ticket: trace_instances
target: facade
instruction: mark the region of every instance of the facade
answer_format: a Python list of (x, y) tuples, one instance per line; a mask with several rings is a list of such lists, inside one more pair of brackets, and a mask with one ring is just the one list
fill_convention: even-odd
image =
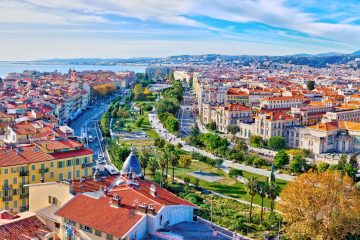
[(231, 125), (235, 125), (242, 122), (247, 123), (252, 122), (252, 111), (250, 107), (239, 104), (229, 104), (217, 106), (212, 106), (208, 104), (203, 104), (203, 110), (202, 115), (203, 123), (206, 124), (213, 122), (215, 123), (218, 131), (223, 132), (227, 132), (227, 128)]
[(83, 177), (87, 177), (92, 175), (93, 157), (93, 153), (90, 149), (86, 148), (80, 143), (69, 140), (61, 140), (57, 141), (43, 141), (22, 146), (12, 147), (8, 147), (0, 149), (0, 209), (11, 209), (16, 212), (26, 211), (28, 208), (28, 189), (25, 185), (35, 183), (57, 181), (64, 179), (79, 179)]
[(105, 240), (114, 239), (138, 240), (143, 239), (149, 234), (155, 233), (158, 229), (185, 221), (193, 222), (193, 211), (197, 207), (149, 181), (137, 175), (132, 169), (136, 169), (139, 162), (135, 154), (131, 153), (128, 159), (127, 167), (123, 169), (121, 176), (117, 175), (99, 179), (95, 174), (93, 178), (83, 178), (79, 180), (54, 182), (33, 184), (29, 185), (29, 198), (30, 210), (35, 212), (37, 217), (54, 233), (61, 239), (77, 239)]
[(266, 98), (263, 98), (260, 103), (260, 107), (262, 108), (269, 109), (280, 109), (287, 108), (298, 107), (304, 104), (309, 99), (302, 97), (270, 97)]
[(337, 112), (326, 112), (322, 120), (324, 122), (341, 121), (360, 122), (360, 109), (356, 109), (356, 110), (345, 111)]
[(311, 151), (316, 154), (327, 153), (355, 153), (360, 151), (360, 123), (344, 121), (335, 121), (331, 122), (322, 123), (305, 128), (300, 131), (300, 143), (299, 147), (307, 149)]

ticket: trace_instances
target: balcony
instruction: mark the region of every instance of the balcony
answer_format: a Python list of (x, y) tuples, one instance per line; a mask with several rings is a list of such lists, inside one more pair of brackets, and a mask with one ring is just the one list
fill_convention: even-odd
[(20, 199), (29, 198), (29, 193), (20, 193)]
[(10, 184), (11, 185), (7, 184), (6, 184), (4, 185), (3, 186), (3, 190), (5, 191), (12, 190), (12, 185)]
[(40, 175), (41, 174), (49, 172), (49, 168), (40, 168), (39, 171)]
[(20, 212), (23, 212), (28, 211), (29, 207), (30, 206), (21, 206), (20, 208)]
[(4, 202), (11, 201), (12, 201), (12, 196), (3, 196), (2, 199)]
[(86, 168), (95, 166), (95, 164), (93, 163), (83, 163), (82, 166), (82, 168)]
[(29, 171), (27, 170), (20, 170), (19, 175), (20, 177), (27, 176), (29, 175)]

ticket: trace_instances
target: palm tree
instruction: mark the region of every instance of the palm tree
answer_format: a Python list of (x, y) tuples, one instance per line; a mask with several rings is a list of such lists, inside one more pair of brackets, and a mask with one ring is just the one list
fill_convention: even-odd
[(259, 183), (257, 191), (259, 195), (261, 198), (261, 219), (259, 220), (263, 221), (263, 213), (264, 203), (264, 199), (267, 195), (268, 182), (262, 182), (260, 183)]
[(268, 185), (267, 190), (267, 196), (271, 202), (271, 211), (275, 210), (274, 209), (274, 206), (275, 200), (279, 195), (279, 189), (278, 185), (274, 182), (270, 182)]
[(156, 158), (152, 157), (148, 159), (150, 160), (149, 161), (148, 163), (149, 169), (151, 173), (151, 175), (153, 178), (155, 174), (158, 169), (159, 165), (159, 161)]
[(165, 150), (163, 151), (165, 151), (166, 161), (166, 178), (168, 175), (168, 171), (171, 159), (170, 160), (172, 153), (176, 151), (175, 148), (176, 147), (172, 144), (170, 143), (165, 146)]
[(148, 165), (149, 160), (151, 153), (152, 152), (148, 149), (150, 148), (142, 147), (140, 150), (139, 157), (140, 163), (143, 169), (143, 176), (147, 175), (146, 174), (146, 169)]
[[(165, 174), (165, 170), (167, 166), (168, 159), (168, 155), (166, 151), (163, 150), (160, 152), (159, 163), (161, 170), (161, 174), (164, 178)], [(166, 177), (167, 179), (167, 174)]]
[(252, 221), (252, 215), (253, 199), (257, 192), (258, 184), (258, 183), (257, 179), (253, 176), (251, 178), (247, 180), (246, 185), (246, 187), (247, 191), (251, 198), (250, 205), (250, 214), (249, 218), (250, 220), (250, 224)]
[(171, 153), (170, 151), (169, 157), (172, 168), (172, 183), (174, 183), (174, 176), (175, 166), (177, 166), (179, 162), (179, 158), (180, 158), (176, 151), (172, 151)]

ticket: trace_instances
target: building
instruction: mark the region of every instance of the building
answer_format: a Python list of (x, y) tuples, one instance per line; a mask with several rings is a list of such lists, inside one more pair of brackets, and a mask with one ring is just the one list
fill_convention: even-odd
[(47, 228), (54, 232), (61, 239), (92, 239), (99, 240), (117, 239), (136, 240), (143, 239), (149, 234), (155, 233), (158, 229), (185, 221), (192, 222), (194, 217), (193, 213), (196, 206), (182, 199), (141, 176), (141, 166), (133, 151), (126, 160), (120, 175), (111, 176), (104, 178), (99, 177), (95, 171), (94, 178), (85, 178), (78, 180), (33, 184), (29, 185), (30, 205), (30, 210), (36, 213), (37, 217), (46, 223)]
[(228, 132), (227, 128), (231, 125), (235, 125), (239, 123), (249, 123), (253, 121), (253, 117), (251, 108), (247, 106), (240, 104), (229, 104), (217, 106), (212, 106), (208, 104), (204, 104), (203, 107), (202, 118), (204, 125), (209, 123), (214, 122), (218, 131), (223, 132)]
[(322, 122), (342, 121), (359, 122), (360, 122), (360, 109), (356, 109), (356, 110), (345, 111), (335, 112), (326, 112), (322, 120)]
[(60, 181), (64, 179), (79, 179), (83, 177), (87, 177), (92, 175), (93, 157), (93, 153), (90, 149), (86, 148), (80, 143), (70, 140), (57, 140), (55, 141), (42, 141), (31, 144), (23, 145), (19, 145), (15, 147), (5, 147), (0, 149), (0, 209), (11, 209), (16, 212), (22, 212), (28, 210), (28, 189), (25, 185), (42, 182)]
[(360, 151), (360, 123), (355, 122), (343, 121), (334, 121), (332, 122), (321, 123), (302, 129), (300, 132), (300, 144), (298, 147), (307, 149), (311, 151), (315, 154), (328, 153), (356, 153)]
[(289, 108), (289, 109), (293, 107), (298, 107), (302, 105), (306, 102), (308, 101), (308, 99), (303, 97), (292, 97), (294, 96), (286, 97), (283, 96), (279, 97), (271, 97), (263, 98), (260, 103), (260, 107), (262, 108), (269, 109), (284, 109)]

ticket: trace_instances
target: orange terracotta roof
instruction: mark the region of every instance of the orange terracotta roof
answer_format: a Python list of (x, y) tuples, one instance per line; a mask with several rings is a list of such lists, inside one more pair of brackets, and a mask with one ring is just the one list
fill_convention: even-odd
[(336, 130), (343, 129), (354, 131), (360, 131), (360, 123), (347, 121), (332, 121), (334, 122), (322, 123), (310, 126), (308, 128), (316, 130), (325, 131), (332, 131)]

